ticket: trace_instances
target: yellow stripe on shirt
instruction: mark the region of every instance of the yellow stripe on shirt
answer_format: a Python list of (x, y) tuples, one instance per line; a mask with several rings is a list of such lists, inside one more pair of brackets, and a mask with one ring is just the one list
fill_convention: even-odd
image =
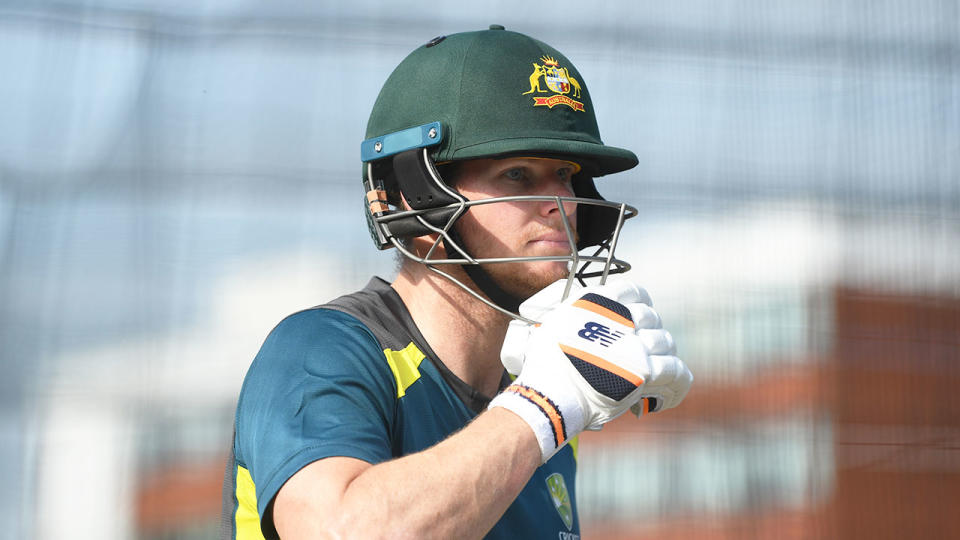
[(412, 341), (410, 344), (400, 351), (395, 351), (391, 349), (385, 349), (384, 353), (391, 370), (395, 378), (397, 386), (397, 397), (402, 398), (405, 394), (406, 389), (420, 378), (419, 366), (425, 357), (424, 352), (423, 354)]
[(256, 488), (249, 471), (242, 466), (238, 466), (236, 478), (236, 496), (238, 503), (235, 518), (236, 540), (264, 540), (260, 525), (260, 519), (257, 508)]

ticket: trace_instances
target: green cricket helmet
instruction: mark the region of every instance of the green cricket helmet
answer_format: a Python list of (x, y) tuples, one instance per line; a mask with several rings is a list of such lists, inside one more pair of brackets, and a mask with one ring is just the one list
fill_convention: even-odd
[[(632, 206), (605, 201), (597, 191), (592, 178), (629, 169), (637, 165), (637, 157), (628, 150), (602, 144), (590, 95), (581, 74), (565, 56), (543, 42), (495, 25), (486, 30), (437, 37), (412, 52), (395, 69), (382, 88), (371, 113), (361, 150), (368, 226), (378, 249), (397, 248), (402, 254), (447, 277), (493, 307), (516, 318), (520, 300), (503, 291), (480, 265), (491, 263), (560, 260), (569, 262), (570, 278), (601, 277), (627, 271), (631, 265), (613, 256), (622, 222), (638, 213)], [(577, 202), (579, 239), (564, 218), (571, 250), (569, 255), (476, 259), (464, 249), (454, 224), (473, 205), (522, 200), (555, 201), (563, 214), (563, 202)], [(581, 167), (573, 179), (574, 197), (501, 197), (470, 202), (444, 181), (436, 165), (479, 158), (503, 158), (512, 156), (556, 158), (574, 162)], [(491, 302), (439, 268), (448, 264), (462, 265), (470, 278)], [(436, 241), (424, 258), (409, 251), (406, 239), (434, 234)], [(443, 245), (448, 258), (434, 257), (438, 245)], [(603, 268), (590, 272), (586, 267), (597, 262)], [(597, 248), (592, 255), (579, 254), (588, 248)]]

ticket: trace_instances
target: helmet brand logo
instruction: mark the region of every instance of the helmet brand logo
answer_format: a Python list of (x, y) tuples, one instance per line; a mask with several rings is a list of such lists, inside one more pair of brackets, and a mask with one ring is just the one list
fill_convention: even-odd
[[(567, 68), (560, 65), (558, 61), (548, 55), (540, 58), (541, 63), (533, 63), (533, 71), (529, 77), (530, 90), (521, 95), (548, 93), (553, 95), (543, 96), (533, 95), (534, 106), (546, 106), (551, 109), (557, 105), (565, 105), (576, 111), (585, 112), (584, 103), (573, 99), (581, 96), (581, 85), (569, 72)], [(541, 86), (541, 78), (546, 88)]]

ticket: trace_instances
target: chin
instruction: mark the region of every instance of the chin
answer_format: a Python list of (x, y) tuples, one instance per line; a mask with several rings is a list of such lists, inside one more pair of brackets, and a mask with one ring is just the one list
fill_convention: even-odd
[(496, 276), (499, 283), (509, 292), (519, 298), (526, 299), (558, 280), (568, 277), (567, 263), (558, 261), (554, 262), (544, 262), (526, 263), (521, 266), (512, 265), (513, 269), (505, 267), (503, 274)]

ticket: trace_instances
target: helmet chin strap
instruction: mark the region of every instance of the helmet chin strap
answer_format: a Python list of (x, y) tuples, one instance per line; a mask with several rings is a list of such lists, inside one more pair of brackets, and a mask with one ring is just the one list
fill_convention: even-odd
[[(461, 266), (467, 275), (481, 291), (495, 304), (501, 308), (512, 313), (519, 313), (519, 307), (523, 300), (505, 291), (480, 264), (463, 264)], [(456, 245), (450, 247), (447, 242), (443, 242), (444, 248), (449, 255), (452, 251), (458, 253), (466, 259), (474, 258), (455, 246), (465, 246), (454, 225), (447, 233)]]

